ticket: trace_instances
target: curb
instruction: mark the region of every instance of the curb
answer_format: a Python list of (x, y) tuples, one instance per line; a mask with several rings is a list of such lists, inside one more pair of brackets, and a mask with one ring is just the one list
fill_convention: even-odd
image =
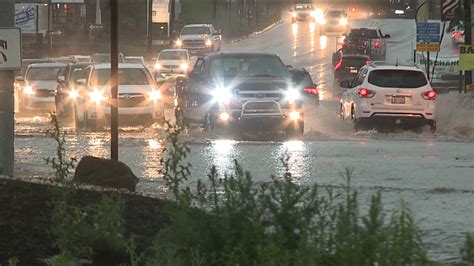
[(254, 32), (245, 36), (241, 37), (237, 39), (234, 39), (228, 42), (231, 43), (235, 43), (248, 39), (252, 37), (257, 36), (266, 32), (272, 29), (283, 22), (283, 20), (281, 19), (277, 21), (268, 26), (260, 31)]

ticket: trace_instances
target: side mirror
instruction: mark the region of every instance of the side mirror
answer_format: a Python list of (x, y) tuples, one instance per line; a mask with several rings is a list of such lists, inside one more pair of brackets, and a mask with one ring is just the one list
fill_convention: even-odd
[(65, 76), (60, 75), (60, 76), (57, 77), (57, 82), (60, 83), (64, 83), (65, 81)]
[(23, 82), (25, 80), (23, 76), (16, 76), (15, 79), (16, 81)]
[(85, 87), (87, 83), (86, 79), (79, 79), (75, 81), (75, 84), (80, 87)]
[(384, 38), (391, 38), (391, 35), (390, 34), (386, 34), (385, 33)]
[(351, 86), (350, 81), (346, 80), (345, 80), (341, 82), (340, 83), (340, 87), (346, 89), (351, 88)]

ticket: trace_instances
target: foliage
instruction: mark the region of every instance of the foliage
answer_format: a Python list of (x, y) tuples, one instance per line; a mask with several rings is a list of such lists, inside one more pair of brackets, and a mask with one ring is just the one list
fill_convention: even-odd
[(16, 257), (11, 257), (13, 258), (9, 258), (8, 261), (8, 265), (11, 266), (15, 266), (19, 265), (19, 259)]
[(51, 122), (54, 127), (54, 131), (50, 132), (50, 136), (54, 138), (57, 146), (56, 150), (56, 154), (53, 158), (45, 158), (46, 164), (51, 164), (52, 169), (55, 170), (55, 180), (61, 182), (66, 181), (71, 171), (75, 168), (75, 164), (77, 161), (76, 157), (67, 158), (66, 148), (66, 132), (61, 132), (60, 126), (56, 115), (51, 113)]
[(474, 235), (472, 234), (467, 234), (466, 237), (465, 243), (461, 250), (462, 261), (467, 265), (474, 265)]
[(380, 193), (373, 195), (368, 213), (360, 216), (357, 192), (353, 191), (351, 187), (352, 169), (347, 169), (345, 175), (347, 183), (344, 190), (336, 192), (334, 188), (322, 188), (316, 184), (310, 187), (298, 185), (290, 172), (289, 160), (286, 156), (281, 162), (286, 172), (281, 176), (271, 176), (270, 182), (259, 184), (254, 183), (250, 174), (236, 160), (233, 173), (220, 178), (215, 166), (210, 171), (205, 182), (199, 180), (193, 190), (184, 183), (190, 178), (189, 165), (185, 163), (189, 150), (185, 144), (179, 142), (179, 133), (183, 130), (175, 126), (168, 126), (170, 146), (165, 150), (168, 158), (163, 161), (163, 174), (171, 191), (176, 199), (176, 204), (169, 207), (166, 212), (171, 222), (157, 236), (154, 246), (153, 264), (168, 265), (322, 265), (422, 265), (428, 263), (420, 236), (420, 232), (414, 222), (413, 215), (405, 204), (386, 221), (382, 206)]

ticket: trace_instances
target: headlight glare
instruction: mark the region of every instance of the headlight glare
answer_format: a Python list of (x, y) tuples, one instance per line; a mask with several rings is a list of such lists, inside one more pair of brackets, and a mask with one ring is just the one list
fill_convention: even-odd
[(182, 63), (180, 66), (181, 70), (186, 71), (187, 71), (189, 67), (188, 63)]
[(289, 89), (286, 93), (286, 99), (287, 99), (289, 103), (294, 103), (294, 101), (298, 100), (300, 98), (300, 94), (298, 90), (294, 89)]
[(78, 98), (79, 94), (77, 90), (73, 89), (72, 88), (69, 92), (69, 98), (74, 99)]
[(156, 70), (160, 70), (161, 68), (161, 64), (160, 63), (156, 63), (155, 66), (154, 66)]
[(176, 44), (179, 48), (180, 47), (182, 46), (182, 41), (179, 39), (177, 39)]
[(23, 93), (29, 95), (34, 95), (35, 93), (35, 92), (31, 86), (26, 86), (25, 88), (24, 86)]
[(341, 24), (339, 25), (346, 26), (348, 23), (348, 19), (346, 18), (341, 18), (339, 22)]
[(105, 100), (104, 93), (103, 91), (98, 89), (94, 89), (94, 91), (90, 92), (89, 95), (91, 101), (96, 103), (98, 104)]
[(149, 92), (149, 100), (153, 101), (157, 101), (161, 99), (161, 92), (158, 90), (151, 90), (153, 91)]
[(211, 40), (207, 39), (209, 40), (206, 40), (205, 45), (209, 47), (209, 46), (213, 46), (211, 45), (213, 44)]
[(227, 105), (229, 105), (231, 101), (232, 96), (231, 92), (228, 89), (221, 87), (213, 91), (213, 96), (215, 101), (222, 104)]

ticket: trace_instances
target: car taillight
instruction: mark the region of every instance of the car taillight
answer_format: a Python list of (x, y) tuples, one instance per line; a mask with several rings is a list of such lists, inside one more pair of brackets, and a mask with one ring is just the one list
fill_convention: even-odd
[(380, 41), (376, 41), (375, 44), (374, 44), (376, 48), (380, 48), (381, 46), (381, 42)]
[(342, 59), (336, 64), (335, 69), (336, 70), (340, 70), (341, 69), (343, 64), (343, 60)]
[(358, 90), (359, 97), (364, 98), (370, 98), (374, 97), (375, 93), (374, 91), (364, 88), (362, 88)]
[(304, 91), (309, 94), (314, 95), (318, 95), (318, 90), (316, 88), (312, 87), (307, 87), (309, 88), (304, 88)]
[(461, 37), (463, 33), (459, 31), (456, 31), (452, 33), (453, 37), (458, 38), (460, 38)]
[(436, 91), (432, 90), (431, 91), (427, 91), (423, 93), (422, 94), (423, 99), (428, 100), (435, 100), (437, 96), (437, 95)]

